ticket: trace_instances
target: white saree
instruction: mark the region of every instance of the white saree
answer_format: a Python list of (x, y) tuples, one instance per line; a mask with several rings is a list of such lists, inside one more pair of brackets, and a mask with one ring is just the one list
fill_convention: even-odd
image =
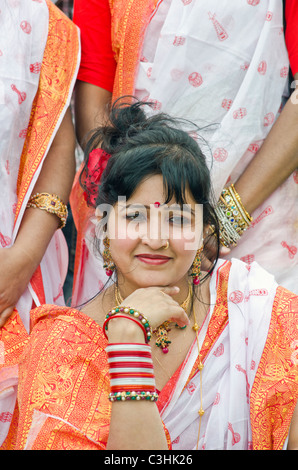
[[(146, 32), (135, 85), (135, 94), (138, 98), (152, 101), (155, 111), (161, 111), (193, 121), (200, 129), (198, 142), (206, 153), (209, 162), (216, 201), (226, 183), (235, 182), (262, 144), (279, 113), (286, 88), (289, 66), (283, 31), (282, 0), (211, 0), (207, 2), (196, 0), (163, 0), (158, 3)], [(237, 247), (233, 249), (230, 257), (240, 258), (249, 263), (256, 261), (275, 276), (278, 282), (294, 292), (298, 292), (298, 177), (295, 171), (282, 186), (252, 214), (254, 219), (251, 227), (242, 237)]]
[[(203, 408), (205, 412), (203, 416), (198, 449), (215, 450), (252, 450), (251, 408), (251, 394), (256, 374), (264, 349), (271, 319), (277, 284), (273, 277), (265, 271), (255, 262), (249, 266), (233, 258), (228, 281), (227, 297), (228, 301), (228, 320), (224, 328), (208, 352), (203, 362), (202, 380)], [(169, 398), (162, 404), (161, 415), (164, 423), (170, 434), (173, 450), (184, 449), (196, 449), (199, 425), (198, 411), (200, 407), (200, 375), (198, 371), (188, 380), (198, 355), (198, 349), (195, 341), (183, 365), (182, 370)], [(210, 286), (211, 298), (211, 307), (199, 334), (201, 348), (204, 347), (206, 332), (215, 306), (220, 271), (225, 267), (227, 261), (219, 260), (216, 272), (212, 277)], [(284, 448), (287, 442), (285, 438)]]

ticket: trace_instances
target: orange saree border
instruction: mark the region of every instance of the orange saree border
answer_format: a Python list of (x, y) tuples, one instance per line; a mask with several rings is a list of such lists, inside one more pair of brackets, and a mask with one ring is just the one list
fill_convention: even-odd
[[(47, 0), (49, 11), (49, 24), (48, 35), (42, 63), (38, 90), (33, 103), (26, 137), (20, 161), (17, 185), (18, 202), (16, 208), (15, 225), (19, 216), (33, 178), (43, 161), (63, 112), (69, 99), (70, 91), (78, 65), (79, 51), (80, 47), (77, 28), (51, 1)], [(45, 297), (40, 269), (36, 270), (31, 281), (33, 288), (38, 287), (35, 291), (39, 298), (41, 304), (45, 302)]]
[(146, 28), (156, 5), (158, 0), (109, 0), (112, 22), (112, 46), (117, 64), (116, 77), (115, 75), (113, 94), (113, 101), (119, 97), (125, 95), (132, 95), (134, 91), (134, 86), (138, 62), (141, 51)]
[(33, 103), (26, 137), (21, 157), (18, 176), (17, 187), (18, 201), (16, 210), (15, 223), (33, 178), (43, 160), (45, 154), (50, 143), (62, 112), (69, 98), (70, 88), (78, 66), (79, 50), (79, 41), (77, 28), (50, 0), (46, 0), (49, 11), (49, 24), (48, 35), (42, 63), (38, 90)]
[(251, 420), (253, 444), (253, 450), (281, 450), (284, 444), (289, 431), (291, 420), (298, 396), (298, 338), (298, 323), (298, 300), (297, 296), (281, 287), (278, 286), (274, 302), (271, 321), (267, 338), (263, 353), (251, 392)]

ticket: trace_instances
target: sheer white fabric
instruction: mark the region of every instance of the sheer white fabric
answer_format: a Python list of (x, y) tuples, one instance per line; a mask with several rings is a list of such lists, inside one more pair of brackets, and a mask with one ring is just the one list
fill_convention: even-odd
[(1, 236), (1, 247), (11, 246), (13, 239), (13, 229), (15, 213), (14, 209), (17, 201), (16, 188), (20, 159), (30, 117), (32, 103), (38, 87), (40, 67), (47, 38), (48, 24), (48, 10), (45, 3), (33, 2), (18, 2), (6, 0), (1, 7), (0, 24), (0, 86), (1, 92), (0, 121), (1, 129), (0, 152), (1, 161), (0, 182), (2, 190), (0, 204)]

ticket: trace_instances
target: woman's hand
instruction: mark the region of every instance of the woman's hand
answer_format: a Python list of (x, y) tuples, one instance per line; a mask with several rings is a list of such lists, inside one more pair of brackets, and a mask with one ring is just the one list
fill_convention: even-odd
[[(123, 300), (121, 306), (126, 307), (130, 307), (144, 315), (148, 320), (151, 328), (154, 329), (167, 320), (176, 322), (181, 327), (188, 325), (189, 321), (187, 314), (171, 296), (179, 294), (179, 287), (149, 287), (138, 289)], [(108, 336), (110, 342), (137, 342), (144, 341), (144, 336), (142, 330), (137, 325), (132, 322), (119, 317), (116, 321), (110, 320), (108, 328)]]
[(28, 285), (36, 267), (30, 258), (26, 253), (21, 251), (17, 247), (13, 246), (9, 248), (0, 249), (0, 328), (4, 325), (11, 315), (16, 304)]
[(174, 321), (181, 327), (189, 324), (189, 320), (186, 313), (171, 296), (179, 294), (179, 287), (149, 287), (147, 288), (142, 288), (135, 291), (125, 299), (122, 302), (121, 306), (129, 306), (143, 314), (148, 320), (153, 329), (157, 327), (167, 320)]

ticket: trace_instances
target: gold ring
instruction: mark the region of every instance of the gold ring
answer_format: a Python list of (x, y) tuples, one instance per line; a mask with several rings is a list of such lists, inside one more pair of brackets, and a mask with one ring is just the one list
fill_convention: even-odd
[(169, 248), (169, 241), (167, 241), (165, 246), (161, 247), (166, 250), (167, 249)]

